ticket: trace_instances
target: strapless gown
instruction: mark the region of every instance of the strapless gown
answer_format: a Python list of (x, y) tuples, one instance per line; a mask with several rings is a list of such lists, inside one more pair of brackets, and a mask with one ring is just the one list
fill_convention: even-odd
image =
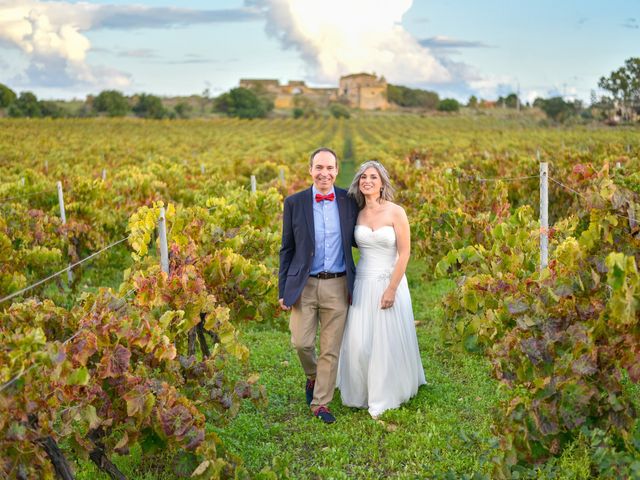
[(337, 384), (344, 405), (367, 409), (374, 418), (387, 410), (398, 407), (417, 393), (419, 386), (426, 383), (418, 345), (411, 300), (407, 280), (403, 277), (397, 289), (394, 304), (391, 308), (382, 310), (380, 306), (382, 296), (389, 283), (397, 258), (396, 236), (393, 227), (387, 226), (375, 230), (363, 225), (356, 225), (355, 236), (361, 257), (357, 266), (352, 305), (350, 306), (340, 353)]

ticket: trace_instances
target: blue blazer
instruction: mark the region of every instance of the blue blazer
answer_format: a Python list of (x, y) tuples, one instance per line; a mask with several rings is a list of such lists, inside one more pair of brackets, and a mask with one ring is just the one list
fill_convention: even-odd
[[(312, 265), (313, 258), (315, 251), (315, 241), (312, 187), (285, 198), (284, 206), (282, 241), (280, 252), (279, 283), (279, 298), (284, 299), (284, 304), (291, 307), (299, 298), (307, 282)], [(334, 187), (339, 214), (342, 240), (342, 247), (344, 252), (349, 299), (352, 297), (355, 278), (355, 268), (351, 247), (355, 245), (354, 230), (359, 210), (356, 201), (347, 196), (347, 191), (338, 187)]]

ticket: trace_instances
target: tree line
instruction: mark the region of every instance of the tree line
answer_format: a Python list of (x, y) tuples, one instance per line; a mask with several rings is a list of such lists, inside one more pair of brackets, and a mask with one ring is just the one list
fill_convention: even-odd
[[(17, 94), (6, 85), (0, 84), (0, 107), (9, 117), (77, 117), (100, 116), (119, 117), (132, 115), (144, 118), (162, 119), (187, 118), (215, 113), (240, 118), (262, 118), (268, 116), (275, 106), (271, 95), (258, 89), (234, 88), (213, 99), (209, 98), (209, 91), (205, 90), (201, 96), (196, 95), (175, 101), (144, 93), (127, 96), (116, 90), (104, 90), (96, 96), (89, 95), (80, 107), (73, 112), (65, 102), (39, 100), (34, 93), (28, 91)], [(494, 101), (481, 100), (472, 95), (465, 106), (453, 98), (440, 99), (437, 92), (389, 84), (387, 91), (388, 101), (402, 108), (448, 112), (458, 112), (462, 106), (473, 109), (502, 107), (508, 109), (540, 108), (552, 121), (565, 122), (576, 118), (580, 120), (632, 121), (640, 117), (640, 57), (626, 59), (624, 66), (599, 79), (598, 87), (610, 94), (598, 98), (593, 90), (589, 106), (578, 100), (570, 101), (560, 96), (548, 98), (536, 98), (532, 104), (522, 102), (516, 93), (511, 93)], [(292, 113), (295, 118), (320, 115), (318, 108), (311, 100), (300, 97), (294, 103)], [(350, 109), (342, 103), (336, 102), (329, 104), (327, 114), (336, 117), (350, 118)]]

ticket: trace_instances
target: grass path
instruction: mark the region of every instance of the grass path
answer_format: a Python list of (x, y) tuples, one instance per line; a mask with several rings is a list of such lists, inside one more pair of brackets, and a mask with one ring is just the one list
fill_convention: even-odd
[[(486, 359), (444, 344), (440, 335), (443, 318), (441, 299), (455, 285), (449, 280), (423, 282), (423, 264), (414, 260), (407, 273), (417, 324), (418, 338), (428, 384), (421, 387), (416, 397), (399, 409), (385, 412), (379, 420), (373, 420), (366, 411), (341, 406), (338, 390), (331, 406), (339, 421), (332, 425), (325, 425), (311, 415), (304, 398), (304, 376), (288, 332), (264, 325), (253, 325), (245, 328), (241, 338), (250, 349), (250, 370), (260, 374), (260, 382), (266, 386), (269, 404), (259, 409), (249, 402), (245, 402), (236, 418), (223, 428), (213, 427), (223, 439), (226, 448), (242, 458), (252, 477), (265, 467), (278, 466), (275, 470), (287, 469), (292, 479), (372, 479), (385, 478), (414, 479), (418, 478), (467, 479), (489, 478), (489, 466), (483, 459), (492, 436), (490, 431), (491, 419), (500, 401), (498, 383), (492, 379)], [(139, 480), (163, 480), (176, 478), (172, 468), (173, 460), (170, 455), (142, 459), (139, 446), (135, 446), (128, 456), (113, 455), (113, 460), (128, 478)], [(82, 480), (109, 480), (89, 462), (80, 460), (76, 465), (77, 479)]]
[(416, 314), (418, 337), (428, 384), (420, 388), (418, 395), (400, 409), (386, 412), (378, 421), (372, 419), (367, 412), (342, 406), (337, 392), (331, 407), (339, 420), (333, 425), (325, 425), (310, 415), (304, 399), (304, 376), (287, 331), (278, 331), (257, 326), (246, 329), (242, 338), (251, 350), (251, 370), (261, 373), (261, 381), (267, 389), (270, 404), (262, 410), (246, 403), (232, 423), (219, 432), (229, 449), (243, 458), (247, 467), (254, 473), (276, 461), (281, 465), (286, 465), (292, 478), (309, 479), (384, 478), (460, 478), (488, 471), (482, 456), (491, 438), (490, 427), (492, 414), (500, 402), (498, 384), (491, 378), (487, 361), (444, 345), (440, 337), (442, 319), (441, 298), (453, 285), (451, 281), (423, 282), (420, 263), (414, 262), (408, 274)]

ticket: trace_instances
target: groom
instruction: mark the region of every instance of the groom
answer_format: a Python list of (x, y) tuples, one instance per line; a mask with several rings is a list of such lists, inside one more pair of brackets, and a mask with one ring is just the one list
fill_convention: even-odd
[[(314, 182), (310, 188), (287, 197), (284, 203), (282, 245), (280, 251), (279, 286), (279, 302), (282, 310), (291, 310), (290, 327), (292, 342), (296, 349), (307, 378), (305, 389), (307, 402), (314, 415), (326, 423), (334, 423), (335, 419), (328, 407), (335, 391), (337, 369), (341, 343), (355, 278), (355, 269), (351, 249), (358, 210), (356, 202), (347, 196), (347, 192), (334, 186), (338, 170), (338, 157), (332, 149), (322, 147), (316, 150), (310, 155), (309, 172)], [(318, 324), (320, 328), (320, 353), (317, 359), (315, 345)]]

